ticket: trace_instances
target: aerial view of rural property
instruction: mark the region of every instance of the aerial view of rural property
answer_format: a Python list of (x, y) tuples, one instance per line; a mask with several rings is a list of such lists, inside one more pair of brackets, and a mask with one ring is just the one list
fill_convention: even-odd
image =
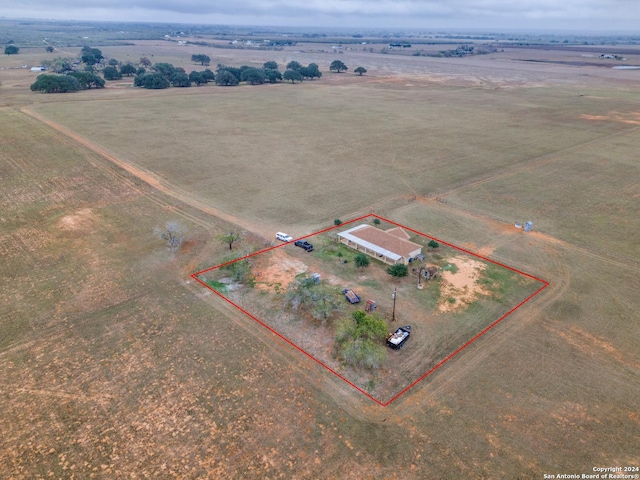
[(93, 2), (0, 1), (0, 377), (0, 479), (640, 479), (640, 11), (632, 1), (393, 0), (233, 2)]

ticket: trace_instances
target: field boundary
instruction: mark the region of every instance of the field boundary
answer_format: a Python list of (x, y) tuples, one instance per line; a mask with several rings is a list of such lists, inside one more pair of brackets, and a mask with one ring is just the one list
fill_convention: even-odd
[[(376, 214), (370, 213), (345, 222), (295, 239), (290, 242), (275, 245), (227, 262), (207, 268), (191, 274), (191, 278), (246, 315), (286, 342), (300, 352), (360, 392), (380, 406), (385, 408), (457, 355), (482, 336), (536, 296), (551, 284), (547, 281), (537, 277), (448, 242), (403, 225)], [(283, 247), (294, 241), (307, 238), (336, 229), (355, 222), (370, 218), (374, 218), (402, 228), (419, 235), (438, 242), (444, 245), (494, 264), (539, 282), (542, 286), (485, 328), (434, 366), (387, 401), (383, 402), (373, 396), (336, 371), (245, 309), (234, 302), (199, 278), (199, 276), (227, 265)]]

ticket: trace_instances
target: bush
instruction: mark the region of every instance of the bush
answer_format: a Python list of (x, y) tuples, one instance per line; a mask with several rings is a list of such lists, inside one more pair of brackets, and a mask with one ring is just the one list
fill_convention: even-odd
[(369, 266), (370, 262), (369, 257), (362, 253), (360, 253), (355, 256), (354, 261), (356, 266), (362, 268)]
[(337, 226), (338, 226), (342, 224), (342, 221), (340, 219), (336, 218), (335, 220), (334, 218), (334, 225)]
[(378, 218), (374, 218), (373, 220), (373, 224), (376, 225), (380, 225), (381, 221)]
[(393, 276), (398, 277), (404, 277), (408, 275), (408, 268), (406, 265), (402, 264), (396, 264), (387, 268), (387, 273), (388, 273)]

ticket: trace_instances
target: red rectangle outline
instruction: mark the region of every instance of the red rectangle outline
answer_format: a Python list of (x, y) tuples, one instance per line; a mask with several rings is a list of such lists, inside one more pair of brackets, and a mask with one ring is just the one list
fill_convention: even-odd
[[(372, 213), (354, 219), (287, 242), (266, 248), (242, 257), (191, 274), (192, 278), (249, 317), (323, 367), (382, 407), (386, 407), (466, 348), (475, 341), (549, 286), (549, 282), (514, 268), (434, 237)], [(398, 393), (385, 403), (380, 401), (359, 387), (269, 326), (198, 278), (198, 276), (238, 261), (242, 260), (282, 247), (299, 240), (342, 227), (351, 223), (372, 217), (402, 228), (424, 237), (431, 239), (455, 249), (500, 266), (544, 284), (540, 288), (472, 338), (412, 383)]]

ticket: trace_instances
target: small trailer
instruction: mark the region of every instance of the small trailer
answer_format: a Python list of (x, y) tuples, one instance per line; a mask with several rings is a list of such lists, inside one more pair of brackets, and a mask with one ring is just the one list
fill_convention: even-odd
[(344, 289), (343, 292), (347, 300), (352, 304), (356, 304), (360, 302), (361, 300), (360, 296), (350, 289)]
[(405, 327), (400, 327), (394, 332), (389, 334), (386, 341), (387, 345), (393, 349), (399, 349), (405, 344), (409, 337), (411, 333), (411, 326), (403, 326)]

